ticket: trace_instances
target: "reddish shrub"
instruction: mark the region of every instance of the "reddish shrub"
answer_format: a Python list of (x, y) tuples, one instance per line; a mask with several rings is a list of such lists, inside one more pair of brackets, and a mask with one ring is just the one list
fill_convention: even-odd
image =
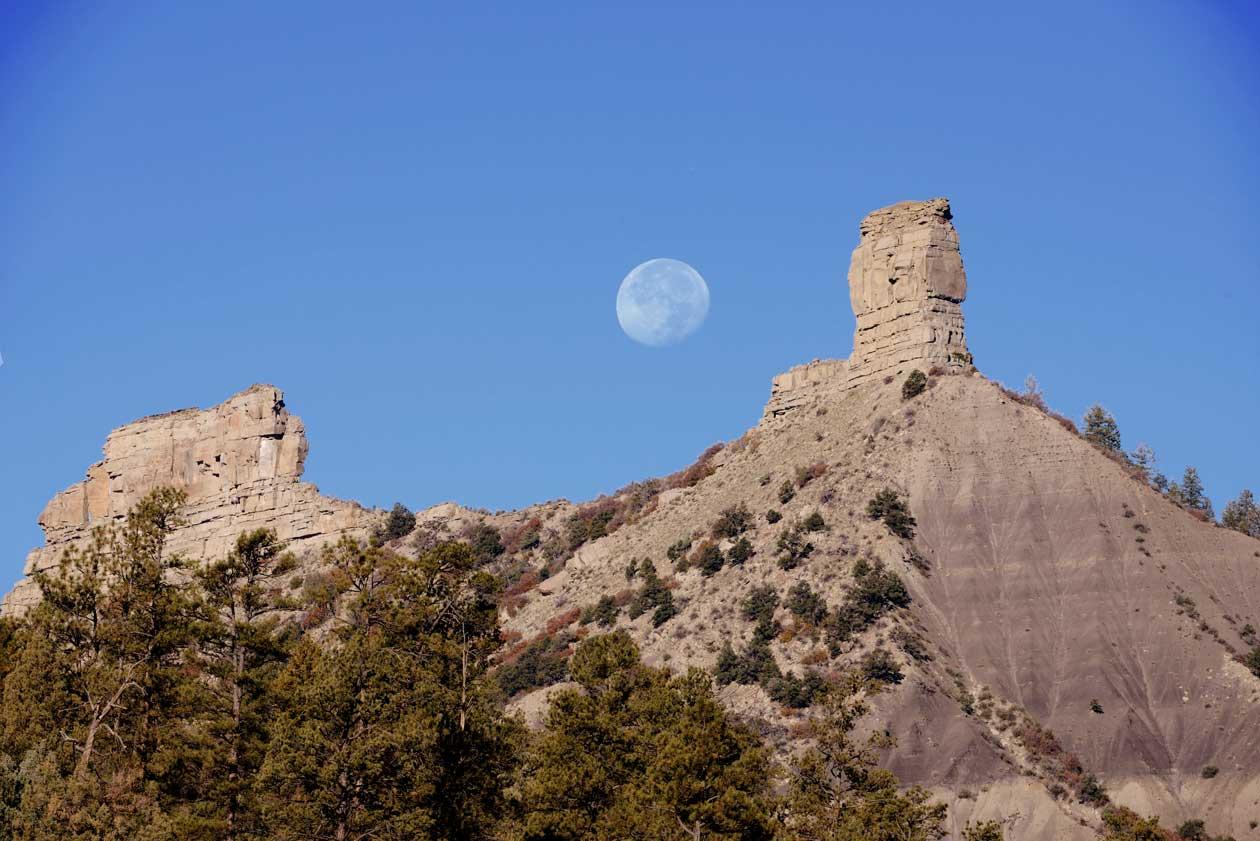
[(798, 467), (796, 471), (795, 478), (797, 486), (802, 488), (810, 482), (820, 477), (826, 473), (827, 469), (827, 465), (821, 461), (804, 467)]
[(545, 636), (553, 636), (561, 629), (567, 627), (577, 621), (582, 613), (579, 607), (575, 607), (554, 616), (545, 624)]

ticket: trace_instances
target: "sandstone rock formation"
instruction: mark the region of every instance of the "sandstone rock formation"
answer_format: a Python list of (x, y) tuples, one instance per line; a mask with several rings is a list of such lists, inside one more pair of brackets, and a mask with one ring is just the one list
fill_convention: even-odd
[[(45, 545), (32, 551), (26, 560), (25, 575), (55, 566), (65, 548), (86, 541), (95, 525), (124, 519), (127, 512), (146, 493), (159, 486), (175, 486), (188, 492), (188, 503), (183, 512), (187, 524), (174, 533), (170, 549), (197, 560), (222, 555), (243, 530), (270, 526), (299, 553), (343, 533), (365, 535), (374, 515), (357, 504), (322, 496), (315, 486), (301, 481), (308, 446), (302, 421), (287, 411), (281, 390), (267, 385), (256, 385), (207, 410), (188, 409), (141, 419), (115, 430), (106, 440), (103, 460), (89, 467), (86, 478), (58, 494), (48, 504), (38, 520), (45, 533)], [(27, 576), (5, 597), (0, 613), (19, 616), (39, 599), (38, 589)]]
[(870, 213), (860, 222), (860, 242), (853, 252), (848, 277), (850, 303), (857, 321), (852, 354), (847, 360), (817, 360), (779, 375), (773, 381), (771, 398), (764, 415), (768, 418), (779, 417), (809, 401), (809, 394), (821, 386), (840, 389), (853, 388), (874, 377), (907, 373), (914, 368), (966, 369), (971, 366), (971, 355), (966, 348), (961, 307), (968, 287), (948, 199), (938, 198), (920, 202), (902, 202)]

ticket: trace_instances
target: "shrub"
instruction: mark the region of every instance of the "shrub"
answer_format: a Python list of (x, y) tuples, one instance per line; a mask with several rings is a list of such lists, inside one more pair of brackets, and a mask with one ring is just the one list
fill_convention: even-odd
[(917, 661), (929, 661), (933, 658), (927, 651), (922, 639), (919, 635), (899, 625), (890, 634), (891, 638), (907, 656)]
[(763, 585), (752, 589), (745, 598), (741, 606), (741, 614), (745, 620), (755, 622), (767, 621), (772, 620), (779, 603), (779, 596), (772, 585)]
[(612, 531), (609, 527), (618, 513), (618, 502), (613, 498), (603, 498), (580, 508), (567, 519), (566, 526), (567, 548), (572, 552), (587, 542), (604, 537)]
[(702, 574), (706, 577), (712, 576), (723, 567), (725, 560), (717, 544), (712, 541), (705, 541), (697, 549), (691, 559), (691, 566), (700, 567)]
[(868, 502), (867, 513), (871, 519), (881, 519), (893, 534), (908, 539), (913, 538), (916, 522), (897, 492), (890, 488), (885, 488), (877, 493), (875, 497)]
[(693, 543), (693, 539), (690, 535), (679, 540), (669, 546), (666, 552), (667, 557), (671, 562), (675, 562), (684, 557), (691, 547)]
[(1250, 670), (1255, 676), (1260, 677), (1260, 646), (1252, 648), (1249, 653), (1242, 658), (1242, 664)]
[(779, 522), (782, 518), (781, 512), (774, 509), (771, 509), (767, 511), (765, 516), (767, 523), (772, 524)]
[(819, 594), (815, 593), (807, 582), (800, 581), (789, 590), (786, 605), (790, 612), (799, 620), (811, 625), (818, 625), (825, 620), (828, 610), (825, 600)]
[(813, 544), (806, 540), (804, 536), (806, 532), (802, 525), (798, 523), (785, 529), (780, 535), (777, 542), (777, 547), (781, 554), (778, 560), (779, 567), (786, 570), (793, 569), (813, 552), (814, 548)]
[(826, 464), (822, 462), (818, 462), (804, 467), (798, 467), (795, 472), (795, 479), (797, 487), (802, 488), (814, 480), (825, 474), (827, 469)]
[(888, 570), (879, 562), (872, 564), (861, 558), (854, 566), (854, 584), (849, 590), (844, 601), (828, 620), (827, 626), (828, 636), (833, 651), (838, 651), (839, 645), (867, 628), (887, 612), (898, 607), (907, 607), (910, 603), (910, 596), (899, 576)]
[(639, 590), (632, 596), (627, 607), (627, 613), (631, 619), (636, 619), (649, 610), (654, 610), (653, 622), (657, 627), (678, 613), (673, 604), (673, 595), (659, 577), (653, 564), (647, 559), (642, 559), (637, 576), (643, 583)]
[(1079, 802), (1099, 809), (1111, 801), (1102, 785), (1093, 774), (1087, 774), (1082, 779), (1076, 790)]
[(729, 507), (723, 510), (711, 528), (711, 535), (715, 538), (729, 538), (734, 539), (750, 528), (752, 524), (752, 517), (744, 502), (738, 505)]
[(1184, 822), (1179, 826), (1176, 832), (1180, 841), (1210, 841), (1210, 837), (1206, 829), (1204, 821), (1200, 819), (1192, 819)]
[(825, 521), (821, 513), (816, 510), (802, 521), (802, 527), (809, 532), (818, 532), (828, 530)]
[(922, 371), (915, 368), (907, 377), (903, 384), (901, 392), (904, 400), (909, 400), (923, 392), (927, 385), (927, 378)]
[(754, 553), (752, 545), (746, 537), (742, 537), (727, 551), (727, 559), (733, 566), (739, 566), (746, 562)]
[(379, 543), (384, 543), (399, 539), (408, 535), (416, 528), (416, 515), (400, 502), (394, 504), (384, 522), (375, 531), (374, 535)]
[(1091, 711), (1097, 714), (1103, 714), (1104, 710), (1100, 703), (1097, 699), (1092, 699), (1090, 703), (1089, 707)]
[(467, 532), (467, 540), (473, 550), (479, 564), (485, 564), (490, 562), (504, 554), (505, 549), (497, 529), (485, 523), (479, 523)]
[(664, 624), (679, 613), (679, 610), (675, 604), (672, 593), (665, 589), (663, 598), (654, 611), (651, 620), (653, 626), (658, 628)]
[(788, 504), (794, 497), (796, 492), (795, 488), (790, 480), (785, 480), (779, 490), (778, 498), (781, 504)]
[(897, 662), (886, 649), (879, 647), (867, 653), (860, 661), (861, 672), (866, 679), (878, 683), (898, 684), (903, 680), (904, 676)]
[(610, 627), (615, 624), (619, 612), (619, 608), (614, 597), (606, 595), (601, 597), (595, 605), (589, 606), (584, 610), (580, 622), (585, 625), (593, 622), (601, 627)]
[(536, 517), (504, 529), (499, 537), (507, 554), (515, 554), (535, 548), (541, 545), (541, 535), (542, 521)]
[(516, 657), (500, 666), (496, 674), (496, 680), (504, 695), (510, 698), (527, 691), (551, 685), (565, 679), (568, 673), (568, 658), (571, 653), (569, 645), (572, 639), (569, 635), (557, 636), (543, 636), (528, 644)]
[(1219, 767), (1212, 765), (1208, 765), (1203, 768), (1201, 772), (1202, 779), (1214, 779), (1219, 773)]

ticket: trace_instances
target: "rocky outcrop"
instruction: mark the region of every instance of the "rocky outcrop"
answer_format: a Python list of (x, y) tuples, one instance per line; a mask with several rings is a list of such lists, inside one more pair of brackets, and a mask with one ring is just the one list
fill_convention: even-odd
[(914, 368), (965, 369), (971, 367), (971, 356), (966, 347), (961, 306), (966, 295), (967, 283), (948, 199), (938, 198), (920, 202), (903, 202), (869, 213), (860, 224), (860, 242), (853, 252), (848, 277), (850, 300), (857, 322), (852, 355), (846, 360), (816, 360), (775, 376), (764, 419), (773, 419), (815, 401), (824, 391), (851, 389), (875, 377), (907, 373)]
[(860, 223), (860, 241), (852, 256), (848, 278), (851, 303), (857, 320), (853, 353), (849, 361), (850, 385), (911, 364), (964, 367), (971, 361), (965, 345), (961, 304), (966, 295), (967, 283), (948, 199), (939, 198), (921, 202), (903, 202), (871, 213)]
[(95, 526), (124, 519), (128, 510), (148, 492), (163, 485), (181, 488), (188, 494), (183, 526), (172, 535), (170, 549), (194, 560), (221, 556), (243, 530), (271, 527), (299, 553), (344, 533), (364, 536), (375, 515), (357, 504), (322, 496), (315, 486), (301, 481), (308, 446), (302, 421), (287, 411), (281, 390), (269, 385), (256, 385), (207, 410), (189, 409), (145, 418), (116, 429), (106, 440), (103, 460), (88, 468), (86, 478), (53, 497), (38, 520), (45, 533), (45, 545), (32, 551), (26, 560), (25, 576), (5, 598), (0, 613), (19, 616), (40, 598), (30, 574), (55, 566), (65, 548), (86, 542)]

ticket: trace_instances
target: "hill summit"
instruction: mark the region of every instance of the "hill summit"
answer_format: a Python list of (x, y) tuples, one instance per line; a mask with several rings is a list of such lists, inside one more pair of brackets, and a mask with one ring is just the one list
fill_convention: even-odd
[[(138, 421), (110, 434), (103, 461), (50, 503), (41, 518), (47, 541), (28, 558), (28, 570), (47, 568), (65, 547), (85, 540), (90, 524), (121, 516), (137, 496), (164, 483), (186, 488), (191, 513), (176, 546), (191, 558), (212, 558), (247, 526), (271, 525), (316, 569), (317, 547), (336, 537), (375, 534), (404, 552), (416, 552), (448, 535), (467, 539), (508, 583), (501, 613), (508, 639), (499, 664), (512, 706), (535, 720), (565, 676), (573, 643), (594, 629), (625, 628), (652, 665), (713, 671), (727, 707), (758, 726), (784, 753), (794, 750), (816, 684), (842, 668), (859, 667), (886, 683), (868, 723), (899, 736), (883, 760), (905, 781), (925, 785), (949, 804), (956, 833), (967, 820), (1002, 818), (1017, 839), (1092, 839), (1102, 804), (1112, 801), (1176, 822), (1205, 816), (1213, 832), (1251, 838), (1260, 813), (1260, 680), (1236, 659), (1253, 644), (1260, 617), (1260, 541), (1203, 521), (1152, 488), (1140, 467), (1086, 439), (1033, 395), (1016, 394), (980, 376), (966, 347), (962, 308), (968, 285), (948, 200), (893, 204), (862, 219), (847, 281), (857, 325), (851, 357), (804, 364), (775, 378), (760, 424), (669, 477), (642, 481), (585, 504), (555, 501), (496, 515), (449, 503), (416, 513), (415, 526), (391, 533), (382, 514), (322, 496), (300, 480), (306, 438), (276, 388), (257, 386), (205, 412), (192, 410)], [(25, 583), (6, 599), (5, 612), (21, 612), (39, 596)]]

